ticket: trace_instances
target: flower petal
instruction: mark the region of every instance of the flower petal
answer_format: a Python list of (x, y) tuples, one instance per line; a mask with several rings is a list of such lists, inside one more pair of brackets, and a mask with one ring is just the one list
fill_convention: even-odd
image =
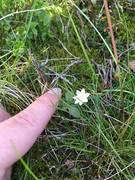
[(77, 89), (76, 94), (77, 96), (82, 92), (78, 90)]

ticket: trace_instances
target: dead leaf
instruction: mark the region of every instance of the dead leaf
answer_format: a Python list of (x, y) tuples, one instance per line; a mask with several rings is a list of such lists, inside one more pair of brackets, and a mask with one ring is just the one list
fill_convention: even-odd
[(129, 67), (134, 73), (135, 71), (135, 60), (133, 60), (129, 62)]
[(75, 165), (75, 161), (70, 160), (66, 160), (65, 164), (68, 168), (69, 169), (73, 169)]
[(135, 48), (135, 43), (131, 43), (130, 46), (133, 48)]

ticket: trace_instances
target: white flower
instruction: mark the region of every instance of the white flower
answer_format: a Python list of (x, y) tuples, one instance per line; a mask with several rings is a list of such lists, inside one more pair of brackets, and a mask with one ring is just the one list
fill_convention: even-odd
[(88, 102), (88, 98), (90, 94), (86, 92), (85, 91), (84, 87), (81, 91), (77, 90), (76, 92), (76, 96), (73, 97), (74, 101), (75, 99), (75, 104), (77, 104), (81, 105), (86, 102)]

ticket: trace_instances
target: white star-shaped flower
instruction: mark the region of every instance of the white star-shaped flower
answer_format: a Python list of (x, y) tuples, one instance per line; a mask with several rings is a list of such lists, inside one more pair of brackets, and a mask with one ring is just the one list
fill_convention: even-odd
[(90, 94), (90, 93), (85, 92), (85, 91), (84, 87), (81, 91), (77, 90), (76, 92), (76, 96), (73, 97), (74, 101), (75, 99), (75, 104), (77, 104), (81, 105), (86, 102), (88, 102), (88, 98)]

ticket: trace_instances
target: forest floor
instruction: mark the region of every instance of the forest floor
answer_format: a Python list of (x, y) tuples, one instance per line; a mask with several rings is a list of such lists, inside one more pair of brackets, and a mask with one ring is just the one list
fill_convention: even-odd
[[(74, 1), (56, 0), (47, 1), (35, 0), (6, 0), (0, 3), (0, 35), (1, 39), (0, 44), (0, 98), (1, 102), (11, 114), (15, 114), (26, 107), (37, 97), (43, 93), (49, 88), (56, 86), (62, 88), (63, 94), (59, 107), (47, 129), (41, 134), (36, 143), (30, 151), (23, 159), (25, 163), (18, 162), (14, 167), (12, 180), (31, 180), (35, 179), (30, 172), (33, 172), (38, 179), (78, 180), (79, 179), (89, 180), (116, 179), (134, 179), (135, 175), (135, 71), (135, 5), (134, 1), (114, 0), (109, 1), (109, 10), (117, 49), (118, 63), (112, 47), (111, 36), (103, 1), (78, 0)], [(90, 94), (89, 101), (81, 106), (75, 104), (73, 98), (78, 90), (84, 89)], [(34, 65), (38, 63), (38, 68)]]

